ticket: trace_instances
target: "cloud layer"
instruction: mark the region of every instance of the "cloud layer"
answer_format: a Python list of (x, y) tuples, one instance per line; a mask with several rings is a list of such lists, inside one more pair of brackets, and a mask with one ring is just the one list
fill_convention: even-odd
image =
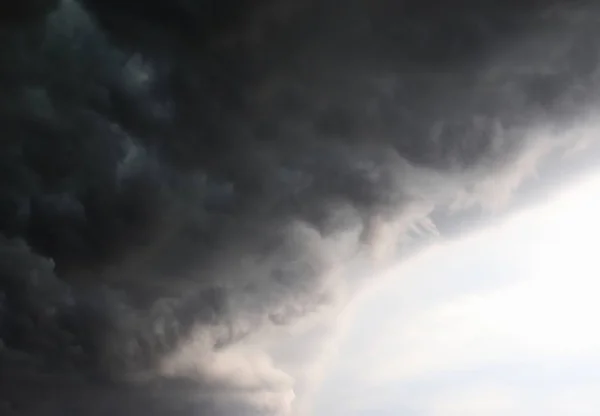
[(544, 2), (459, 1), (451, 8), (434, 2), (350, 1), (342, 7), (335, 1), (152, 1), (38, 0), (3, 6), (0, 116), (3, 134), (0, 144), (0, 315), (2, 406), (15, 414), (107, 414), (283, 415), (292, 413), (295, 379), (273, 363), (277, 338), (303, 322), (311, 322), (353, 290), (360, 271), (374, 270), (462, 218), (457, 213), (502, 204), (545, 157), (587, 143), (562, 131), (588, 117), (599, 87), (597, 9), (591, 6)]
[(596, 253), (592, 242), (600, 225), (596, 215), (600, 201), (598, 171), (583, 180), (579, 180), (560, 192), (552, 192), (552, 203), (531, 207), (493, 227), (472, 234), (459, 242), (440, 244), (405, 263), (390, 275), (402, 273), (402, 279), (390, 279), (375, 290), (366, 292), (361, 304), (353, 303), (354, 310), (342, 318), (353, 323), (341, 344), (339, 355), (330, 366), (329, 376), (320, 389), (314, 414), (375, 415), (401, 414), (412, 415), (507, 415), (551, 414), (592, 415), (598, 406), (597, 379), (600, 341), (595, 329), (598, 306), (594, 295), (598, 290)]

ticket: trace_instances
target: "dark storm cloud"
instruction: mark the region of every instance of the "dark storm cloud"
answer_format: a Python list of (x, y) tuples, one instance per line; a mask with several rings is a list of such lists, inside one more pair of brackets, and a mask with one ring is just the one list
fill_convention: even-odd
[(65, 0), (11, 2), (1, 6), (0, 195), (0, 369), (4, 412), (35, 415), (74, 414), (287, 414), (294, 395), (292, 379), (272, 364), (267, 353), (250, 349), (243, 341), (270, 327), (291, 325), (335, 302), (347, 283), (348, 266), (355, 271), (372, 268), (387, 244), (406, 237), (415, 244), (424, 236), (448, 228), (460, 210), (491, 204), (508, 196), (547, 153), (576, 146), (575, 140), (558, 132), (594, 105), (598, 84), (598, 11), (584, 2), (428, 1), (295, 1), (126, 1)]

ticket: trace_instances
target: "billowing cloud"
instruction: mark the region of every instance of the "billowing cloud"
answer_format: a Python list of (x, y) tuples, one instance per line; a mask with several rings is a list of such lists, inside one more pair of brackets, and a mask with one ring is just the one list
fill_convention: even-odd
[(309, 326), (355, 289), (362, 275), (405, 253), (481, 208), (498, 208), (545, 158), (594, 144), (592, 136), (567, 134), (575, 123), (589, 123), (599, 87), (597, 9), (592, 6), (569, 6), (554, 2), (520, 2), (514, 6), (498, 1), (443, 3), (351, 0), (342, 6), (333, 1), (165, 1), (25, 0), (2, 7), (0, 168), (0, 317), (2, 404), (10, 414), (161, 414), (290, 415), (295, 397), (310, 384), (286, 368), (301, 368), (298, 357), (319, 355), (304, 348), (284, 350), (276, 342), (296, 333), (314, 340), (327, 331)]

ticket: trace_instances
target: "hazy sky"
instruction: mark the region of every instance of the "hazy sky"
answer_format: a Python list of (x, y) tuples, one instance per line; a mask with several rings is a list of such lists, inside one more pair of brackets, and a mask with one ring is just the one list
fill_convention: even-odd
[(599, 265), (594, 241), (600, 227), (600, 174), (579, 180), (551, 196), (543, 203), (511, 217), (499, 225), (457, 241), (438, 245), (392, 271), (383, 282), (349, 309), (341, 319), (353, 322), (339, 345), (338, 354), (316, 406), (315, 415), (413, 415), (417, 416), (556, 415), (593, 415), (600, 406), (600, 337), (596, 328), (600, 307), (597, 301)]

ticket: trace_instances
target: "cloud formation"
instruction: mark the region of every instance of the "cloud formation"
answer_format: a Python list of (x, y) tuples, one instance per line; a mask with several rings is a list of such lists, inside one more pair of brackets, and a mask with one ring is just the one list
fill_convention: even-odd
[(546, 155), (579, 147), (581, 139), (560, 133), (593, 106), (600, 79), (597, 66), (598, 14), (595, 6), (544, 2), (459, 1), (451, 8), (434, 2), (348, 1), (342, 9), (335, 1), (161, 1), (29, 0), (2, 6), (2, 58), (0, 112), (3, 138), (0, 144), (0, 275), (1, 403), (9, 414), (115, 414), (287, 415), (293, 411), (294, 380), (273, 362), (271, 342), (300, 322), (314, 320), (353, 288), (358, 270), (372, 270), (448, 227), (461, 211), (493, 206), (505, 201)]
[(596, 301), (598, 264), (592, 242), (600, 225), (596, 215), (600, 201), (598, 171), (582, 180), (576, 181), (560, 192), (552, 192), (552, 203), (529, 207), (498, 225), (472, 234), (458, 242), (437, 244), (389, 274), (401, 274), (401, 279), (388, 280), (377, 289), (362, 293), (362, 302), (353, 302), (343, 319), (353, 323), (340, 345), (338, 357), (330, 364), (327, 378), (320, 389), (313, 414), (376, 415), (466, 415), (593, 414), (598, 402), (596, 393), (600, 346), (598, 334), (593, 330), (599, 306)]

